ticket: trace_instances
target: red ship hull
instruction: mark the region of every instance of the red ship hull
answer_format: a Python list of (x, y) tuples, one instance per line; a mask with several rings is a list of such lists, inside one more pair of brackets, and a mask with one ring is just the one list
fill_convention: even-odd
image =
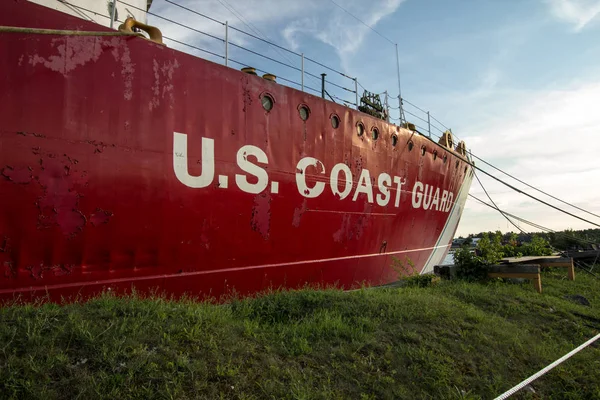
[[(21, 298), (91, 296), (105, 290), (146, 292), (157, 289), (166, 293), (219, 296), (231, 290), (244, 295), (272, 287), (298, 287), (308, 283), (352, 287), (363, 284), (378, 285), (397, 280), (399, 271), (392, 266), (395, 257), (418, 272), (428, 271), (446, 255), (459, 220), (471, 180), (471, 168), (464, 158), (418, 134), (318, 97), (134, 37), (67, 36), (1, 32), (0, 37), (0, 209), (0, 299)], [(25, 1), (10, 1), (0, 4), (0, 25), (54, 29), (107, 30), (96, 25)], [(260, 102), (265, 93), (274, 98), (274, 108), (267, 113)], [(309, 119), (302, 121), (297, 108), (304, 105), (310, 110)], [(362, 122), (367, 132), (358, 137), (355, 124)], [(330, 116), (339, 115), (340, 127), (333, 129)], [(377, 140), (368, 134), (374, 126), (380, 131)]]

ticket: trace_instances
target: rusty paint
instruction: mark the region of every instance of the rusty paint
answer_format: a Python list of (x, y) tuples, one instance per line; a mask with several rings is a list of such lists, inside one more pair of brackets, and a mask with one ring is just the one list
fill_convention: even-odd
[(208, 220), (205, 219), (202, 224), (202, 231), (200, 237), (200, 241), (205, 249), (208, 250), (210, 249), (210, 238), (209, 240), (210, 235), (209, 228), (209, 224)]
[(113, 214), (112, 212), (104, 210), (97, 208), (95, 213), (91, 214), (89, 218), (90, 223), (94, 226), (96, 226), (108, 223)]
[(351, 230), (351, 222), (352, 214), (346, 214), (342, 216), (342, 220), (340, 228), (333, 234), (333, 240), (339, 243), (344, 242), (352, 237)]
[(38, 264), (34, 265), (30, 265), (25, 269), (30, 271), (30, 275), (34, 280), (38, 280), (43, 278), (43, 272), (50, 268), (46, 268), (43, 264)]
[(17, 184), (28, 184), (33, 178), (30, 167), (15, 167), (7, 166), (3, 168), (1, 174), (7, 179)]
[(266, 193), (255, 195), (254, 200), (254, 204), (252, 210), (251, 222), (251, 226), (253, 230), (258, 232), (265, 240), (269, 238), (270, 225), (271, 217), (271, 212), (270, 208), (271, 204), (271, 196)]
[(50, 269), (53, 271), (54, 275), (60, 277), (71, 274), (74, 267), (74, 265), (70, 264), (61, 264), (57, 265), (53, 265)]
[(295, 208), (293, 218), (292, 225), (297, 228), (301, 225), (300, 224), (303, 214), (307, 211), (307, 203), (308, 203), (307, 199), (304, 199), (302, 205), (299, 207)]
[(69, 236), (75, 235), (81, 231), (86, 223), (86, 219), (82, 212), (78, 210), (78, 206), (80, 194), (74, 189), (84, 181), (84, 176), (77, 171), (72, 171), (68, 164), (64, 161), (56, 159), (48, 158), (42, 160), (42, 170), (36, 178), (38, 182), (45, 192), (39, 199), (37, 204), (40, 211), (40, 217), (41, 227), (48, 227), (55, 224), (59, 226), (64, 235)]
[(3, 276), (6, 278), (15, 278), (17, 273), (12, 262), (8, 261), (2, 263), (3, 265)]

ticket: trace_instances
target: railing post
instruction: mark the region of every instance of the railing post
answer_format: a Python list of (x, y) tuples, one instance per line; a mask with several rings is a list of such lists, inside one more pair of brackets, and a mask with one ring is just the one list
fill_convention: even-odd
[(302, 53), (301, 56), (301, 88), (304, 93), (304, 53)]
[(321, 86), (321, 90), (322, 98), (325, 99), (325, 79), (326, 73), (322, 73), (321, 75), (322, 79)]
[(428, 126), (428, 137), (431, 138), (431, 131), (430, 126), (431, 128), (430, 119), (430, 113), (428, 110), (427, 114)]
[(228, 66), (228, 21), (225, 21), (225, 65)]
[(403, 108), (402, 97), (400, 96), (398, 97), (399, 101), (399, 105), (400, 119), (400, 125), (402, 125), (404, 117)]
[(113, 26), (116, 14), (117, 0), (113, 0), (112, 5), (111, 15), (110, 28), (113, 29)]
[(358, 85), (357, 78), (354, 78), (355, 85), (355, 89), (356, 105), (357, 111), (358, 109), (359, 104), (358, 95)]
[(387, 90), (384, 92), (385, 96), (385, 101), (386, 117), (386, 121), (389, 122), (389, 109), (388, 98), (388, 94)]

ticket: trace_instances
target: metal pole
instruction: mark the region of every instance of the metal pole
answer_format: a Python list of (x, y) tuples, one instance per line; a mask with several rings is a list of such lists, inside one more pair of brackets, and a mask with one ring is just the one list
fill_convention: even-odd
[(385, 96), (385, 100), (386, 116), (386, 121), (389, 122), (389, 113), (388, 96), (388, 92), (386, 91), (384, 92)]
[(228, 66), (228, 21), (225, 21), (225, 65)]
[(304, 53), (302, 53), (301, 56), (301, 88), (304, 93)]
[(431, 137), (430, 122), (430, 113), (428, 110), (427, 114), (428, 120), (428, 136)]
[(112, 5), (111, 15), (110, 28), (113, 29), (113, 26), (115, 18), (117, 5), (117, 0), (113, 0)]
[(398, 99), (399, 101), (399, 114), (400, 112), (399, 121), (399, 125), (402, 126), (403, 126), (404, 121), (403, 118), (403, 110), (402, 103), (402, 99), (399, 95)]
[(326, 74), (324, 73), (321, 74), (322, 79), (321, 90), (322, 97), (324, 100), (325, 96), (325, 78)]
[(358, 85), (357, 78), (354, 78), (355, 86), (355, 90), (356, 104), (357, 110), (359, 105), (358, 94)]
[(396, 50), (397, 71), (398, 84), (399, 92), (399, 96), (398, 94), (400, 105), (399, 103), (400, 111), (400, 121), (402, 124), (404, 117), (403, 108), (402, 104), (401, 83), (400, 74), (399, 59), (398, 46), (399, 45), (395, 44)]

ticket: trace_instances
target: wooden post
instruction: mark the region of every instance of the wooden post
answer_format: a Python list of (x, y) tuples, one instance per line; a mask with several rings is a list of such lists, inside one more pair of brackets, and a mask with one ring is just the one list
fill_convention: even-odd
[(542, 293), (541, 277), (540, 272), (540, 266), (537, 264), (517, 264), (509, 265), (504, 264), (500, 265), (494, 265), (489, 267), (488, 277), (515, 278), (530, 279), (538, 293)]
[(542, 293), (542, 289), (541, 278), (540, 274), (538, 274), (537, 277), (532, 279), (535, 289), (536, 287), (537, 292), (541, 294)]
[(569, 275), (569, 279), (574, 281), (575, 279), (574, 261), (571, 257), (571, 264), (568, 270)]
[(540, 259), (539, 261), (540, 267), (560, 267), (568, 269), (568, 274), (569, 280), (575, 280), (574, 262), (573, 258), (556, 258), (554, 259)]

